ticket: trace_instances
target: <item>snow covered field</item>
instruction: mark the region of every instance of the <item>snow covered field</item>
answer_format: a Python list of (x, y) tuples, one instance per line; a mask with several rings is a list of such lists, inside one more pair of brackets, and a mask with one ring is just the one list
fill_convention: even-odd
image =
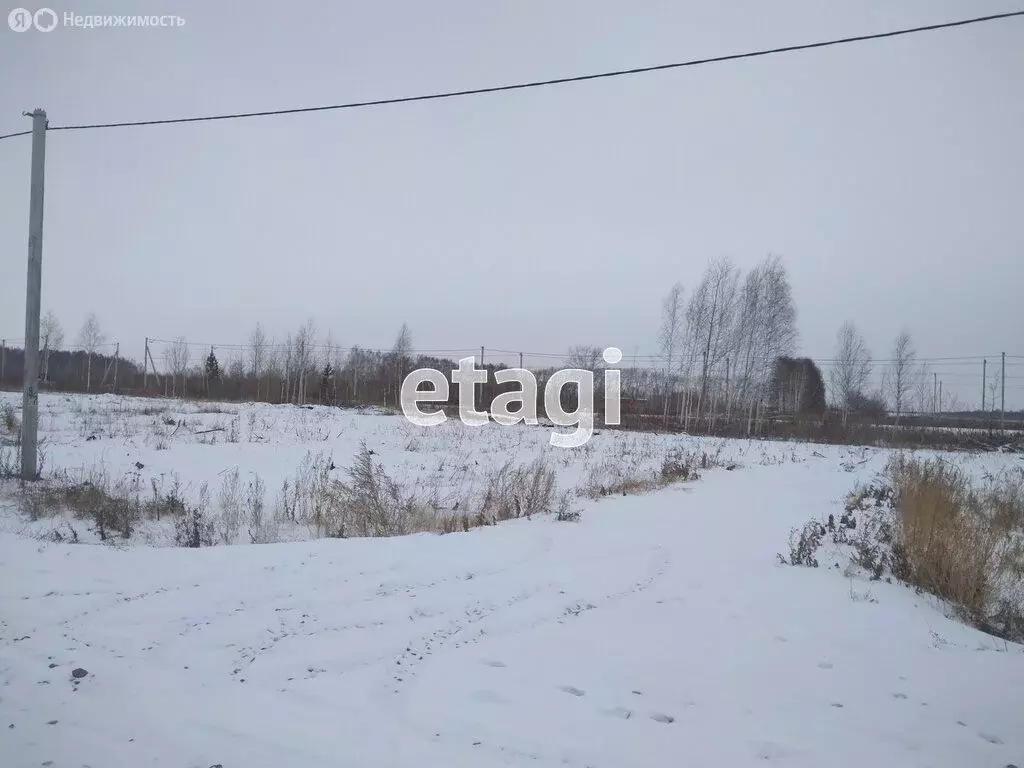
[[(290, 543), (203, 548), (68, 545), (41, 542), (47, 521), (27, 525), (7, 509), (0, 538), (0, 766), (172, 766), (179, 768), (290, 766), (595, 766), (996, 766), (1024, 763), (1024, 650), (950, 620), (936, 600), (898, 585), (844, 577), (842, 569), (781, 567), (791, 528), (838, 511), (847, 492), (885, 467), (888, 451), (604, 432), (578, 451), (550, 448), (546, 428), (447, 425), (421, 431), (397, 416), (265, 405), (227, 405), (205, 414), (196, 404), (124, 398), (51, 395), (41, 401), (46, 470), (104, 471), (111, 479), (137, 473), (144, 486), (177, 477), (186, 495), (206, 481), (215, 490), (224, 471), (260, 474), (271, 494), (311, 452), (328, 452), (341, 471), (364, 440), (392, 475), (420, 482), (448, 500), (479, 488), (490, 469), (547, 455), (564, 490), (587, 488), (617, 472), (655, 470), (674, 446), (709, 451), (738, 467), (705, 471), (700, 479), (648, 494), (577, 500), (581, 522), (563, 524), (545, 516), (443, 536), (424, 534), (385, 539), (310, 540), (306, 528), (284, 531)], [(978, 473), (1021, 462), (1014, 456), (988, 455), (957, 458)], [(169, 544), (166, 524), (143, 527), (134, 543)]]

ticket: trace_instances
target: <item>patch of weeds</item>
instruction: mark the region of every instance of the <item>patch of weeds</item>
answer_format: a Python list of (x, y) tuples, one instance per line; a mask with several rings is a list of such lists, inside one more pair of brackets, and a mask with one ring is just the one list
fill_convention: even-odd
[(564, 492), (559, 496), (558, 505), (556, 511), (556, 520), (562, 522), (575, 522), (579, 521), (581, 514), (579, 510), (573, 506), (572, 500), (572, 495), (568, 492)]
[(215, 524), (209, 515), (209, 505), (210, 499), (208, 486), (205, 482), (200, 488), (197, 503), (187, 507), (181, 515), (175, 520), (175, 544), (180, 547), (196, 548), (213, 545), (215, 538)]
[(776, 555), (781, 563), (794, 566), (819, 567), (819, 563), (816, 554), (826, 533), (826, 527), (817, 521), (809, 521), (800, 529), (792, 529), (789, 541), (789, 555), (788, 560), (781, 554)]
[(6, 433), (11, 436), (16, 436), (20, 433), (21, 425), (20, 421), (15, 411), (14, 406), (10, 403), (6, 402), (0, 405), (0, 427)]

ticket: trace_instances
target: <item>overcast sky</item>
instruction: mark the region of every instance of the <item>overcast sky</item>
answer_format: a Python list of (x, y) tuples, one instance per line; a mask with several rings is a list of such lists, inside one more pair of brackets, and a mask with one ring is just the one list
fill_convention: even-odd
[[(130, 355), (140, 356), (143, 336), (221, 343), (243, 342), (257, 320), (278, 338), (310, 318), (344, 345), (389, 346), (403, 321), (410, 323), (416, 348), (488, 348), (560, 352), (575, 343), (620, 346), (627, 355), (655, 351), (661, 298), (675, 280), (692, 288), (711, 257), (728, 256), (745, 270), (770, 252), (782, 255), (794, 286), (803, 354), (827, 358), (843, 320), (855, 320), (877, 357), (888, 357), (892, 338), (906, 326), (925, 357), (1024, 353), (1024, 142), (1024, 18), (965, 28), (641, 76), (419, 104), (203, 124), (50, 133), (47, 150), (43, 307), (57, 312), (71, 341), (90, 310)], [(569, 0), (390, 2), (104, 2), (57, 5), (57, 14), (178, 14), (187, 21), (182, 28), (0, 31), (0, 134), (30, 127), (21, 110), (45, 107), (52, 125), (160, 118), (280, 108), (408, 95), (668, 62), (1015, 10), (1020, 1), (915, 0), (730, 2)], [(30, 139), (0, 141), (0, 336), (23, 337)]]

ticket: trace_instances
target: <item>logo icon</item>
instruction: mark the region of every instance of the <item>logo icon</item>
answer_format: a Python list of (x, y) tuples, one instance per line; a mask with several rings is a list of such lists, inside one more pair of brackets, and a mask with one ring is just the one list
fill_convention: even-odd
[(57, 14), (50, 8), (42, 8), (34, 13), (24, 8), (14, 8), (8, 15), (8, 25), (14, 32), (25, 32), (33, 27), (42, 32), (52, 31), (58, 24)]
[(57, 25), (58, 21), (56, 13), (52, 10), (48, 8), (41, 8), (34, 14), (33, 19), (34, 24), (37, 29), (42, 32), (48, 32), (53, 30)]
[(23, 32), (28, 30), (33, 24), (33, 16), (31, 12), (23, 8), (15, 8), (8, 14), (8, 23), (11, 29), (16, 32)]

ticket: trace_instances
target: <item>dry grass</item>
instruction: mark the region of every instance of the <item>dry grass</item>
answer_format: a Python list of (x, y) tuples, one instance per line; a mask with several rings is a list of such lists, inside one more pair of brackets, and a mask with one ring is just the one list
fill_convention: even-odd
[[(699, 479), (699, 471), (723, 466), (720, 456), (721, 449), (713, 453), (677, 448), (669, 451), (663, 456), (660, 468), (651, 470), (647, 456), (635, 456), (627, 453), (607, 459), (591, 468), (586, 479), (577, 487), (577, 494), (582, 497), (596, 499), (611, 495), (625, 495), (649, 492), (663, 488), (673, 483)], [(728, 465), (731, 470), (735, 465)]]
[(20, 422), (13, 406), (9, 403), (5, 403), (0, 406), (0, 428), (3, 432), (12, 437), (16, 437), (20, 432)]
[(486, 524), (552, 512), (555, 498), (555, 473), (541, 457), (528, 465), (516, 467), (509, 461), (488, 477), (487, 489), (479, 505), (479, 512)]
[(153, 481), (151, 495), (145, 494), (138, 475), (134, 473), (113, 481), (102, 466), (97, 466), (87, 471), (75, 474), (64, 472), (45, 480), (24, 486), (18, 497), (22, 512), (32, 521), (59, 516), (68, 513), (79, 519), (91, 521), (98, 536), (103, 542), (116, 535), (124, 539), (130, 538), (139, 520), (159, 520), (165, 517), (177, 518), (187, 511), (179, 479), (173, 477), (168, 489)]
[(1011, 616), (1019, 616), (1024, 608), (1020, 603), (1023, 568), (1021, 523), (1024, 519), (1024, 473), (1007, 473), (980, 487), (972, 484), (962, 471), (942, 461), (926, 461), (900, 456), (891, 461), (887, 471), (893, 488), (897, 520), (893, 550), (893, 572), (898, 578), (950, 601), (972, 624), (987, 627), (994, 612), (1007, 609)]

